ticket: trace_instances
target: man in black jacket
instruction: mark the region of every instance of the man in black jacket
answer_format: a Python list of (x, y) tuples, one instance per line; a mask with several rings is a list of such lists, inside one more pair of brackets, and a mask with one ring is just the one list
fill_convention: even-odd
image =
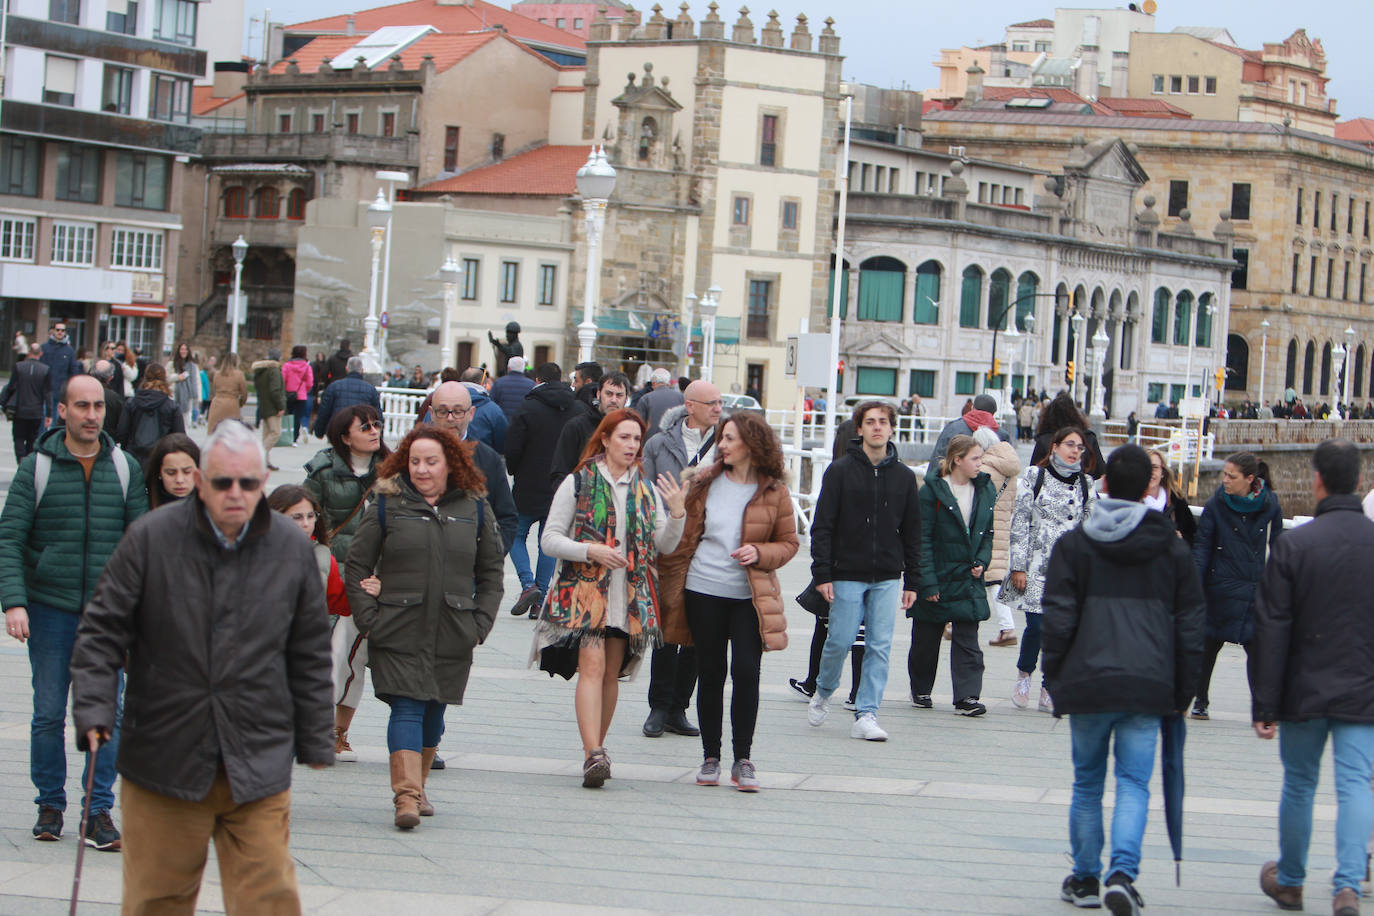
[(45, 406), (49, 399), (49, 388), (50, 368), (40, 360), (43, 352), (40, 344), (32, 344), (28, 349), (28, 357), (16, 365), (9, 381), (0, 393), (0, 403), (9, 417), (12, 428), (16, 461), (20, 461), (32, 451), (42, 426)]
[(569, 421), (563, 428), (558, 438), (551, 462), (551, 486), (555, 492), (565, 476), (572, 472), (578, 463), (587, 443), (604, 417), (611, 412), (624, 407), (628, 396), (629, 382), (623, 373), (613, 372), (604, 375), (596, 386), (595, 403), (587, 407), (583, 414)]
[(503, 457), (484, 442), (468, 437), (469, 429), (474, 413), (470, 390), (464, 382), (445, 381), (436, 388), (430, 400), (430, 409), (433, 425), (454, 432), (460, 439), (474, 445), (473, 460), (486, 479), (487, 499), (496, 518), (503, 542), (503, 554), (508, 552), (517, 532), (518, 515), (511, 493)]
[(1261, 739), (1279, 737), (1284, 779), (1279, 810), (1279, 858), (1261, 869), (1261, 888), (1284, 909), (1301, 909), (1314, 794), (1328, 734), (1335, 762), (1337, 811), (1335, 849), (1337, 865), (1333, 878), (1335, 916), (1356, 915), (1372, 821), (1370, 778), (1374, 752), (1374, 619), (1370, 615), (1368, 580), (1361, 572), (1374, 554), (1374, 525), (1364, 516), (1357, 490), (1361, 463), (1359, 450), (1347, 440), (1326, 440), (1315, 449), (1313, 491), (1317, 502), (1314, 520), (1289, 531), (1273, 545), (1257, 594), (1254, 633), (1248, 663), (1254, 729)]
[(828, 715), (828, 700), (838, 685), (843, 664), (862, 624), (865, 629), (865, 653), (851, 737), (882, 742), (888, 737), (875, 718), (887, 680), (889, 655), (898, 604), (905, 611), (917, 597), (920, 563), (920, 526), (915, 475), (899, 459), (891, 440), (896, 420), (895, 408), (889, 403), (873, 400), (858, 404), (852, 416), (860, 438), (851, 441), (847, 454), (827, 467), (815, 510), (812, 529), (812, 575), (818, 591), (831, 603), (828, 631), (815, 692), (809, 705), (808, 722), (819, 727)]
[(334, 382), (346, 377), (352, 370), (348, 368), (348, 362), (353, 356), (349, 338), (343, 338), (340, 342), (339, 349), (327, 360), (325, 378), (321, 381), (325, 387)]
[[(1061, 898), (1080, 907), (1106, 906), (1113, 914), (1137, 914), (1142, 903), (1133, 885), (1138, 872), (1157, 739), (1164, 716), (1181, 714), (1193, 697), (1201, 672), (1206, 608), (1191, 554), (1170, 520), (1141, 503), (1153, 470), (1148, 453), (1136, 445), (1118, 447), (1105, 467), (1108, 497), (1099, 499), (1090, 517), (1059, 540), (1051, 553), (1042, 603), (1043, 666), (1057, 716), (1069, 714), (1075, 779), (1069, 820), (1074, 869), (1062, 885)], [(1115, 734), (1116, 795), (1106, 893), (1099, 894), (1103, 835), (1102, 799), (1109, 743)]]
[(518, 513), (518, 527), (509, 553), (520, 579), (523, 591), (510, 612), (516, 616), (538, 610), (554, 568), (554, 558), (546, 556), (541, 548), (537, 552), (537, 564), (532, 570), (526, 542), (530, 529), (537, 525), (541, 539), (553, 494), (550, 473), (554, 448), (564, 426), (585, 410), (570, 388), (563, 380), (561, 368), (555, 363), (545, 363), (535, 370), (536, 383), (507, 429), (505, 455), (508, 469), (514, 478), (513, 496)]
[(242, 424), (224, 423), (208, 439), (197, 476), (197, 493), (131, 525), (107, 564), (77, 628), (70, 668), (78, 749), (96, 748), (112, 734), (118, 711), (117, 673), (128, 661), (126, 703), (118, 757), (124, 830), (123, 911), (145, 912), (153, 908), (193, 909), (212, 834), (220, 864), (223, 896), (228, 912), (261, 913), (300, 912), (289, 842), (290, 788), (294, 761), (322, 769), (335, 761), (329, 623), (323, 588), (309, 542), (289, 518), (270, 511), (263, 495), (267, 472), (260, 439)]

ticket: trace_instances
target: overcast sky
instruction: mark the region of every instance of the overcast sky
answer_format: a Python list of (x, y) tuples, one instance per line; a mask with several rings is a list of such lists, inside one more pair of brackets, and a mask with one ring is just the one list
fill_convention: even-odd
[[(961, 3), (892, 0), (790, 1), (785, 4), (752, 3), (750, 16), (758, 29), (766, 20), (767, 10), (777, 8), (788, 34), (799, 11), (808, 15), (812, 34), (820, 33), (826, 16), (834, 16), (845, 59), (844, 78), (888, 87), (931, 88), (938, 82), (933, 64), (941, 47), (974, 46), (1003, 40), (1003, 27), (1014, 22), (1053, 17), (1054, 6), (1006, 0), (965, 0)], [(1226, 27), (1243, 47), (1259, 49), (1265, 41), (1280, 42), (1298, 28), (1306, 28), (1309, 37), (1322, 40), (1328, 59), (1329, 93), (1338, 100), (1337, 110), (1342, 119), (1374, 115), (1374, 80), (1359, 77), (1374, 18), (1370, 5), (1354, 0), (1305, 4), (1282, 0), (1157, 0), (1156, 29), (1165, 32), (1182, 25)], [(292, 23), (369, 7), (372, 3), (349, 4), (346, 0), (277, 0), (270, 5), (273, 21)], [(722, 2), (720, 14), (728, 24), (735, 21), (740, 3)], [(704, 2), (692, 2), (691, 15), (698, 20), (707, 12)], [(677, 3), (660, 0), (668, 16), (675, 16)], [(262, 7), (253, 9), (251, 0), (249, 17), (262, 17)], [(643, 0), (635, 6), (648, 10), (654, 0)], [(250, 24), (253, 35), (260, 35), (257, 23)]]

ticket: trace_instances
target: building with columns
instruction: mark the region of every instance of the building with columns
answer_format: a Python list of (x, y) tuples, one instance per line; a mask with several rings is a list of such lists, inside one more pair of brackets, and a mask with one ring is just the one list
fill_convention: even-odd
[(898, 397), (921, 395), (932, 414), (952, 414), (974, 393), (1064, 389), (1070, 361), (1074, 363), (1080, 403), (1118, 418), (1132, 411), (1143, 415), (1161, 400), (1176, 400), (1184, 394), (1191, 364), (1195, 393), (1204, 393), (1224, 357), (1232, 269), (1230, 227), (1223, 223), (1212, 238), (1201, 238), (1188, 229), (1162, 232), (1154, 198), (1139, 192), (1148, 180), (1132, 149), (1117, 138), (1075, 145), (1058, 172), (1043, 180), (1032, 209), (978, 201), (959, 159), (949, 163), (939, 196), (865, 192), (850, 193), (841, 296), (845, 303), (841, 348), (845, 393)]

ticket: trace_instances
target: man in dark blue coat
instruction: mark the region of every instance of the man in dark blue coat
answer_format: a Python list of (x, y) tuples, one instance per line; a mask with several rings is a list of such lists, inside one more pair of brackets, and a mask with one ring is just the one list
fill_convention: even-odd
[(508, 553), (516, 535), (518, 516), (511, 493), (503, 457), (484, 442), (472, 435), (471, 421), (475, 413), (469, 386), (462, 382), (447, 381), (440, 384), (434, 391), (430, 404), (430, 413), (433, 425), (454, 432), (459, 438), (475, 445), (473, 460), (486, 479), (487, 496), (501, 533), (504, 553)]
[(525, 397), (536, 384), (534, 380), (525, 374), (526, 363), (523, 356), (513, 356), (508, 361), (507, 372), (494, 380), (490, 390), (490, 397), (503, 411), (508, 421), (513, 419), (516, 413), (522, 405)]
[(49, 369), (49, 388), (47, 421), (49, 424), (58, 418), (57, 404), (59, 395), (68, 378), (77, 373), (75, 352), (67, 337), (67, 330), (65, 322), (57, 321), (51, 327), (49, 340), (43, 343), (41, 360)]
[(361, 358), (354, 356), (347, 360), (347, 374), (342, 378), (330, 383), (322, 395), (317, 411), (314, 429), (315, 435), (321, 438), (325, 438), (329, 423), (335, 413), (354, 404), (370, 404), (381, 415), (382, 411), (378, 389), (362, 377), (363, 364)]

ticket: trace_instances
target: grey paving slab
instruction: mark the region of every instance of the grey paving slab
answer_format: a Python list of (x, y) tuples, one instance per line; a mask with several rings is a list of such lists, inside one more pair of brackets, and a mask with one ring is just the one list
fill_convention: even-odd
[[(450, 767), (432, 774), (428, 789), (439, 813), (410, 834), (391, 828), (385, 744), (386, 708), (366, 692), (350, 735), (361, 760), (321, 772), (298, 769), (293, 791), (292, 842), (305, 911), (314, 914), (441, 913), (465, 916), (592, 913), (827, 914), (843, 910), (1005, 914), (1071, 913), (1057, 891), (1068, 866), (1067, 812), (1071, 789), (1068, 722), (1010, 705), (1017, 649), (985, 648), (987, 717), (973, 721), (952, 714), (947, 673), (937, 683), (934, 710), (911, 708), (903, 664), (910, 639), (904, 620), (898, 623), (881, 721), (893, 738), (882, 744), (848, 738), (849, 715), (836, 702), (825, 726), (812, 729), (786, 678), (804, 675), (812, 620), (795, 607), (790, 614), (789, 649), (765, 656), (758, 727), (753, 752), (765, 790), (753, 796), (693, 784), (702, 749), (697, 739), (641, 736), (648, 674), (625, 685), (608, 741), (616, 776), (599, 792), (579, 788), (580, 752), (569, 684), (526, 669), (531, 623), (504, 614), (477, 656), (466, 704), (449, 710), (442, 752)], [(1256, 888), (1257, 868), (1275, 852), (1277, 801), (1281, 778), (1276, 745), (1257, 741), (1249, 729), (1243, 652), (1230, 646), (1221, 655), (1213, 687), (1212, 721), (1189, 726), (1184, 886), (1177, 888), (1155, 790), (1140, 885), (1151, 914), (1273, 913)], [(32, 842), (33, 792), (27, 778), (30, 688), (26, 653), (12, 642), (0, 644), (0, 765), (9, 776), (0, 789), (0, 915), (65, 913), (75, 853), (72, 806), (67, 839), (53, 844)], [(90, 853), (83, 882), (82, 914), (116, 913), (120, 882), (119, 854)], [(1323, 910), (1334, 810), (1328, 771), (1319, 792), (1308, 891), (1311, 909)], [(297, 482), (319, 443), (274, 451), (274, 482)], [(213, 854), (199, 901), (199, 912), (222, 912)], [(793, 595), (806, 584), (804, 555), (781, 572), (784, 589)], [(80, 758), (69, 751), (69, 795), (79, 798)], [(0, 487), (13, 475), (12, 455), (0, 455)], [(508, 572), (508, 605), (519, 588)]]

